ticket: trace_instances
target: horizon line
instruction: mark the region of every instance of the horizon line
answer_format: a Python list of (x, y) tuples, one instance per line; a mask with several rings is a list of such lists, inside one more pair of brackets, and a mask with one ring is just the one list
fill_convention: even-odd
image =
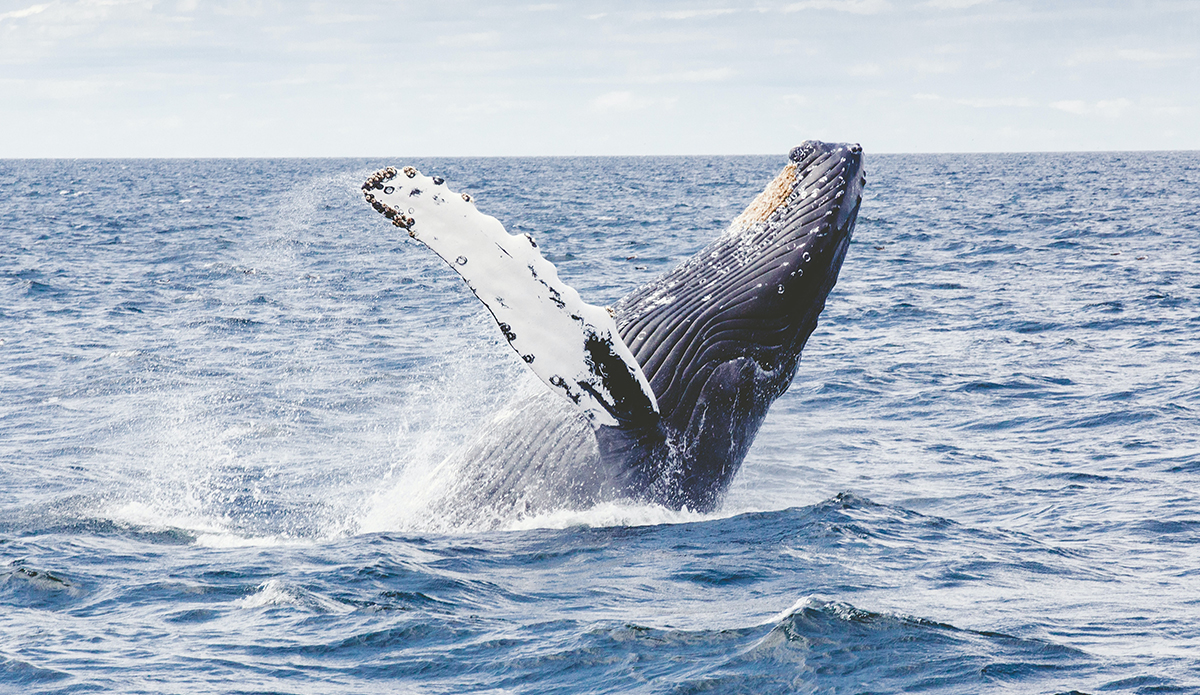
[[(457, 154), (355, 155), (163, 155), (141, 156), (131, 155), (109, 156), (0, 156), (0, 161), (69, 161), (92, 160), (132, 161), (143, 160), (213, 160), (362, 159), (521, 159), (622, 158), (721, 157), (769, 157), (788, 156), (784, 153), (704, 153), (682, 154), (511, 154), (505, 155), (489, 154), (479, 155)], [(1200, 149), (1133, 149), (997, 150), (900, 151), (872, 151), (864, 148), (865, 153), (877, 156), (945, 155), (1060, 154), (1175, 153), (1200, 152)]]

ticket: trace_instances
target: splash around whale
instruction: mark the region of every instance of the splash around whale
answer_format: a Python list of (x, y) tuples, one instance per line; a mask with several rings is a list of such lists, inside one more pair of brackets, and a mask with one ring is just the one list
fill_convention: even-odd
[(624, 501), (700, 511), (715, 510), (739, 468), (773, 401), (789, 388), (805, 345), (838, 277), (860, 207), (865, 179), (860, 146), (808, 141), (790, 151), (787, 164), (722, 234), (689, 260), (607, 308), (590, 305), (562, 281), (531, 235), (510, 236), (499, 221), (477, 210), (470, 195), (452, 192), (442, 178), (426, 176), (411, 167), (381, 169), (362, 185), (364, 197), (378, 212), (436, 253), (460, 275), (493, 316), (510, 346), (547, 388), (539, 394), (514, 401), (481, 430), (473, 442), (448, 456), (441, 466), (448, 482), (432, 513), (512, 518)]

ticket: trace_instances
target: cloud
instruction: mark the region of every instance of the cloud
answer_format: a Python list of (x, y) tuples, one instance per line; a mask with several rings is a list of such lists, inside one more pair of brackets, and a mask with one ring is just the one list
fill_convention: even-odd
[(889, 10), (893, 7), (888, 0), (805, 0), (805, 1), (792, 4), (783, 8), (784, 13), (788, 13), (809, 10), (831, 10), (855, 14), (868, 15), (881, 13)]
[(647, 18), (655, 18), (671, 20), (683, 20), (697, 18), (707, 18), (731, 14), (738, 11), (734, 9), (706, 9), (704, 10), (690, 10), (658, 12), (649, 14)]
[(857, 77), (871, 77), (881, 75), (883, 72), (882, 67), (876, 63), (858, 63), (847, 68), (847, 74)]
[(955, 103), (975, 108), (1027, 108), (1035, 106), (1037, 103), (1027, 98), (1020, 97), (1016, 98), (988, 98), (966, 99), (954, 99)]
[(705, 69), (643, 76), (631, 79), (632, 82), (644, 84), (677, 83), (696, 83), (724, 81), (736, 75), (736, 71), (731, 68), (723, 67), (724, 68)]
[(439, 37), (436, 42), (440, 45), (451, 47), (460, 47), (489, 45), (497, 43), (500, 38), (500, 33), (492, 31), (459, 34)]
[(602, 111), (629, 112), (654, 107), (669, 107), (677, 101), (673, 98), (648, 98), (640, 97), (628, 91), (614, 91), (602, 95), (592, 100), (593, 108)]
[(232, 0), (215, 6), (213, 10), (215, 14), (232, 17), (259, 17), (268, 14), (268, 10), (263, 3), (257, 0)]
[(1082, 100), (1065, 100), (1053, 102), (1049, 105), (1055, 109), (1078, 115), (1096, 115), (1107, 118), (1116, 118), (1121, 116), (1133, 106), (1133, 102), (1124, 98), (1120, 98), (1112, 100), (1102, 100), (1090, 103)]
[(1121, 59), (1126, 61), (1146, 63), (1147, 62), (1167, 62), (1190, 57), (1192, 53), (1179, 51), (1175, 52), (1165, 52), (1142, 49), (1124, 49), (1117, 51), (1116, 56)]
[(947, 98), (933, 93), (920, 93), (911, 95), (913, 99), (924, 101), (937, 101), (980, 109), (1007, 108), (1027, 108), (1037, 106), (1037, 102), (1024, 97), (994, 97), (972, 98)]
[(24, 9), (0, 13), (0, 22), (10, 19), (18, 19), (28, 17), (40, 13), (49, 8), (52, 4), (39, 4)]
[(964, 9), (978, 5), (989, 3), (992, 0), (928, 0), (920, 5), (935, 9), (949, 10)]
[(1188, 50), (1170, 50), (1166, 51), (1135, 48), (1131, 48), (1114, 50), (1110, 48), (1096, 48), (1077, 51), (1070, 56), (1064, 63), (1069, 67), (1075, 67), (1095, 63), (1115, 61), (1122, 61), (1143, 64), (1164, 64), (1192, 58), (1194, 53)]
[(955, 63), (935, 60), (915, 59), (908, 62), (916, 72), (924, 74), (952, 74), (959, 72), (959, 65)]
[(126, 86), (120, 83), (98, 80), (65, 80), (43, 79), (37, 80), (15, 79), (0, 79), (0, 87), (11, 94), (19, 94), (23, 96), (33, 96), (41, 100), (71, 102), (107, 93)]

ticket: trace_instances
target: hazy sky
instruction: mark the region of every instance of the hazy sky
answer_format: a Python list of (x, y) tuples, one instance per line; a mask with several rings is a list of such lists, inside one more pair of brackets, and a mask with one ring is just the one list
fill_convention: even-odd
[(781, 153), (806, 138), (861, 142), (869, 152), (1200, 149), (1200, 0), (1122, 2), (1058, 0), (856, 0), (521, 3), (382, 0), (283, 2), (244, 0), (0, 0), (0, 157), (505, 155)]

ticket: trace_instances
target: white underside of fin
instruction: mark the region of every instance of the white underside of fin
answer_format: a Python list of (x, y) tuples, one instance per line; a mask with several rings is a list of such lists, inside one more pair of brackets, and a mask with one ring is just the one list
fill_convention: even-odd
[(468, 196), (452, 193), (441, 179), (425, 176), (410, 167), (400, 173), (391, 167), (375, 174), (362, 188), (369, 203), (416, 239), (430, 248), (456, 271), (491, 312), (510, 345), (542, 381), (577, 405), (594, 426), (614, 426), (640, 415), (658, 412), (657, 402), (646, 377), (623, 340), (608, 309), (584, 303), (577, 291), (559, 279), (556, 267), (542, 256), (530, 235), (511, 236), (497, 219), (479, 212)]

